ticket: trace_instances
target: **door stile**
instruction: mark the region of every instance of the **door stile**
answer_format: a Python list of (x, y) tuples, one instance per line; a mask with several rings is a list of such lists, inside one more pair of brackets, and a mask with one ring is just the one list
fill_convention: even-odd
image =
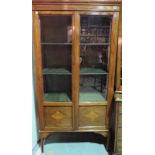
[(80, 17), (78, 12), (74, 12), (73, 16), (73, 20), (71, 21), (73, 21), (72, 26), (73, 24), (73, 43), (72, 48), (73, 46), (72, 61), (72, 80), (73, 78), (72, 83), (72, 94), (74, 109), (74, 130), (77, 130), (78, 128), (78, 122), (79, 122), (78, 120), (79, 116), (78, 118), (79, 113), (78, 115), (79, 103), (79, 84), (80, 76), (79, 78), (80, 72), (80, 65), (79, 61), (80, 57), (80, 51), (79, 53), (80, 49)]
[(40, 37), (41, 39), (40, 28), (40, 22), (39, 15), (37, 11), (36, 11), (34, 12), (33, 13), (33, 24), (34, 40), (34, 49), (33, 53), (34, 51), (35, 65), (35, 75), (36, 81), (35, 79), (36, 85), (36, 94), (38, 114), (40, 122), (39, 127), (40, 125), (40, 130), (43, 130), (44, 128), (44, 116), (43, 99), (43, 86), (42, 69), (42, 61), (41, 46), (41, 42)]
[[(114, 93), (114, 87), (115, 71), (116, 57), (117, 45), (117, 41), (118, 29), (119, 13), (120, 12), (116, 12), (113, 14), (112, 23), (111, 33), (110, 50), (110, 54), (109, 58), (110, 58), (109, 62), (109, 66), (108, 71), (109, 69), (108, 85), (108, 92), (107, 96), (108, 104), (107, 112), (107, 116), (106, 118), (110, 118), (111, 109), (112, 101)], [(109, 120), (107, 119), (106, 122), (108, 128), (109, 125)]]

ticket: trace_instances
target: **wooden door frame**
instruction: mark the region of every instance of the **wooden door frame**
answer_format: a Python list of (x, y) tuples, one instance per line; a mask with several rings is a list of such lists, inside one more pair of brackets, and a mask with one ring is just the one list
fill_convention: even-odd
[(39, 117), (39, 126), (40, 130), (43, 130), (45, 125), (43, 124), (45, 123), (44, 120), (45, 120), (44, 116), (43, 99), (43, 87), (42, 70), (42, 60), (41, 62), (42, 57), (41, 48), (40, 27), (40, 22), (39, 15), (37, 11), (33, 12), (33, 33), (34, 39), (33, 37), (34, 43), (34, 49), (33, 54), (34, 52), (35, 69), (35, 90), (37, 106), (37, 113)]
[[(113, 12), (112, 21), (111, 36), (110, 47), (109, 66), (109, 70), (108, 87), (108, 92), (107, 97), (108, 103), (107, 114), (107, 118), (109, 118), (110, 118), (111, 114), (112, 103), (114, 95), (114, 89), (115, 75), (116, 59), (117, 48), (118, 32), (119, 15), (119, 12)], [(109, 120), (107, 119), (107, 126), (109, 126)]]

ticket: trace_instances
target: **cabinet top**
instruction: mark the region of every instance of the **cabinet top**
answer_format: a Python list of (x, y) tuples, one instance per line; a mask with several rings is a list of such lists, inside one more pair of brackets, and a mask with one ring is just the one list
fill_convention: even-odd
[(50, 4), (55, 3), (75, 3), (73, 4), (78, 3), (115, 3), (113, 4), (117, 3), (121, 3), (123, 1), (121, 0), (32, 0), (32, 4), (48, 4), (52, 3)]

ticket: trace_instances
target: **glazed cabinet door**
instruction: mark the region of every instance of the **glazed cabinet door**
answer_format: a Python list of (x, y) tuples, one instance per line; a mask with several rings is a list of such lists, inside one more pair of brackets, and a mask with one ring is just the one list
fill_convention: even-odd
[(114, 81), (114, 75), (116, 48), (115, 46), (117, 33), (116, 24), (117, 26), (117, 21), (114, 16), (114, 13), (96, 12), (80, 12), (79, 17), (80, 15), (80, 54), (80, 58), (79, 64), (80, 62), (79, 89), (79, 125), (78, 123), (80, 129), (106, 130), (108, 123), (108, 114), (110, 103), (111, 105), (112, 92)]
[(52, 129), (56, 130), (67, 129), (73, 129), (73, 102), (74, 98), (72, 94), (72, 86), (73, 88), (72, 82), (72, 42), (72, 12), (54, 12), (50, 11), (46, 12), (39, 11), (41, 12), (34, 12), (34, 23), (35, 27), (34, 28), (35, 48), (36, 82), (37, 92), (39, 107), (38, 109), (41, 122), (42, 129)]

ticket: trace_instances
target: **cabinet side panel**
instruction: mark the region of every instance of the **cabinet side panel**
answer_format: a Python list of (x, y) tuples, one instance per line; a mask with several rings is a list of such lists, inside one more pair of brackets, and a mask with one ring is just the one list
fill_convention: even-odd
[(34, 52), (33, 50), (34, 54), (35, 68), (35, 89), (36, 87), (35, 91), (37, 104), (37, 110), (39, 118), (39, 125), (40, 129), (44, 129), (44, 113), (42, 103), (43, 105), (43, 87), (42, 70), (42, 63), (41, 59), (42, 60), (40, 40), (40, 21), (39, 17), (38, 12), (33, 12), (33, 30), (34, 38), (33, 36), (34, 44)]
[[(114, 93), (114, 82), (115, 74), (116, 58), (117, 42), (118, 28), (119, 12), (114, 12), (112, 22), (111, 40), (110, 49), (110, 56), (109, 71), (108, 86), (108, 103), (107, 118), (109, 118), (111, 111), (111, 106)], [(109, 123), (109, 119), (107, 119), (107, 126)]]
[(121, 5), (120, 14), (119, 25), (118, 40), (117, 56), (117, 60), (116, 75), (116, 89), (117, 91), (121, 91), (122, 89), (122, 84), (121, 80), (122, 82), (121, 78), (122, 78), (121, 76), (122, 72), (121, 68), (122, 64), (122, 7)]

